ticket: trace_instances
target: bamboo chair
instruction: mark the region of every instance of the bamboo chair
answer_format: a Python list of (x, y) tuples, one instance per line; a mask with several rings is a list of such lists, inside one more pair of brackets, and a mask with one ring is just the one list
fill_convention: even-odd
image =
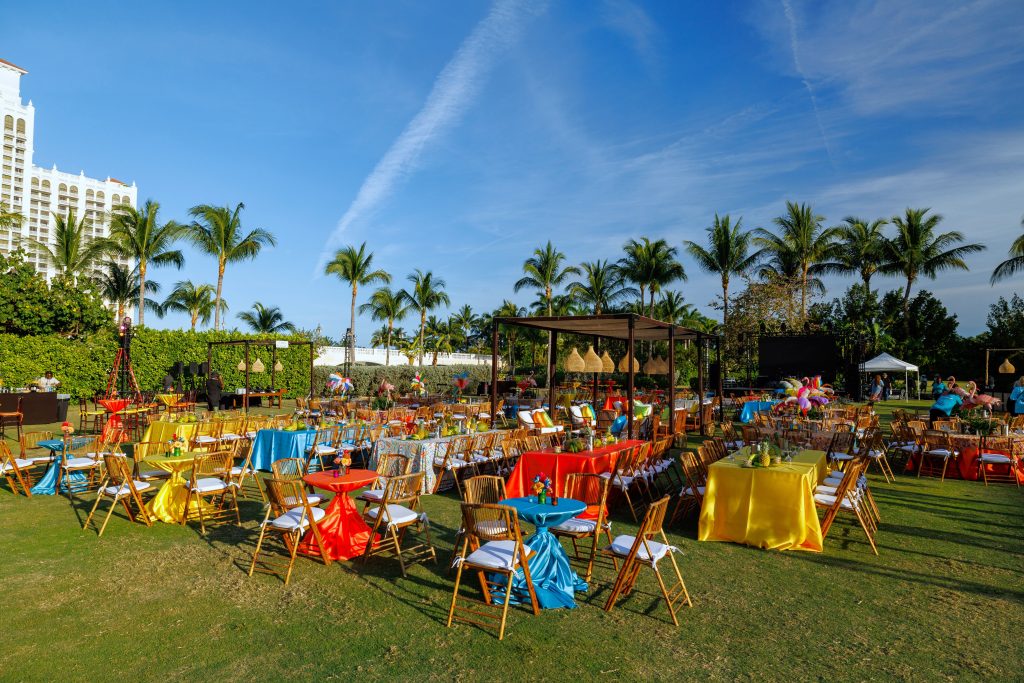
[(875, 555), (879, 555), (874, 540), (874, 523), (869, 517), (866, 507), (857, 491), (858, 481), (867, 464), (866, 459), (858, 459), (851, 463), (835, 487), (819, 486), (814, 494), (815, 506), (827, 510), (821, 524), (822, 538), (826, 537), (834, 520), (840, 512), (852, 513), (864, 531)]
[(246, 439), (239, 439), (231, 443), (232, 457), (233, 461), (237, 460), (241, 453), (245, 453), (241, 463), (231, 467), (230, 473), (232, 481), (244, 498), (249, 499), (251, 495), (254, 499), (258, 494), (259, 500), (266, 503), (267, 499), (256, 470), (252, 465), (252, 443)]
[(433, 493), (437, 493), (440, 488), (445, 475), (450, 474), (460, 496), (462, 496), (461, 484), (459, 480), (459, 473), (464, 471), (468, 468), (475, 469), (471, 456), (470, 446), (472, 437), (457, 437), (448, 441), (443, 456), (435, 456), (433, 462), (436, 478)]
[[(391, 553), (397, 557), (403, 576), (407, 577), (405, 552), (411, 554), (409, 559), (414, 560), (429, 557), (436, 565), (436, 555), (431, 539), (429, 521), (425, 513), (419, 512), (419, 500), (424, 471), (393, 477), (388, 481), (382, 501), (365, 511), (364, 519), (372, 527), (362, 558), (364, 566), (370, 557)], [(425, 535), (425, 541), (403, 550), (402, 543), (409, 529), (414, 527)], [(379, 537), (379, 543), (373, 540)]]
[(192, 439), (191, 448), (194, 451), (204, 451), (210, 453), (219, 450), (220, 442), (221, 424), (219, 420), (210, 420), (210, 421), (198, 423), (195, 433)]
[[(674, 623), (678, 628), (679, 623), (676, 614), (679, 605), (693, 606), (674, 555), (679, 550), (670, 544), (662, 528), (669, 500), (669, 496), (665, 496), (648, 508), (636, 536), (622, 535), (615, 538), (608, 547), (602, 550), (602, 554), (624, 560), (604, 609), (608, 612), (612, 611), (620, 595), (631, 595), (642, 567), (652, 568)], [(677, 582), (667, 588), (664, 578), (658, 568), (658, 562), (666, 557), (670, 559)]]
[(52, 439), (54, 434), (49, 431), (39, 431), (35, 432), (23, 432), (19, 441), (20, 451), (20, 458), (31, 461), (36, 464), (52, 462), (56, 456), (52, 451), (42, 449), (38, 447), (39, 442)]
[(672, 457), (671, 452), (674, 441), (674, 435), (670, 434), (659, 439), (654, 442), (651, 451), (650, 469), (653, 473), (652, 486), (660, 491), (668, 491), (675, 490), (682, 485), (682, 479), (679, 471), (676, 467), (676, 459)]
[(724, 422), (721, 424), (722, 436), (727, 450), (731, 452), (739, 449), (744, 446), (744, 440), (736, 434), (735, 425), (731, 422)]
[[(82, 527), (83, 531), (88, 528), (101, 501), (105, 498), (110, 499), (110, 506), (102, 524), (98, 530), (97, 537), (102, 536), (112, 514), (118, 503), (122, 504), (130, 521), (135, 523), (137, 514), (149, 528), (153, 525), (142, 499), (141, 492), (150, 490), (151, 484), (133, 479), (132, 469), (128, 464), (127, 457), (121, 454), (106, 454), (103, 456), (105, 473), (98, 488), (96, 500)], [(137, 513), (132, 512), (132, 503), (136, 505)]]
[(362, 512), (366, 513), (366, 508), (372, 503), (379, 503), (383, 497), (388, 480), (393, 477), (410, 473), (414, 464), (412, 458), (403, 454), (391, 453), (385, 453), (379, 457), (376, 468), (377, 476), (368, 489), (363, 491), (356, 499), (365, 503)]
[(917, 476), (919, 479), (923, 471), (929, 476), (934, 476), (938, 467), (932, 462), (937, 459), (941, 460), (940, 483), (944, 482), (944, 478), (950, 459), (955, 460), (959, 454), (953, 447), (950, 435), (946, 432), (935, 430), (925, 430), (922, 436), (922, 443), (919, 453)]
[[(61, 481), (70, 500), (74, 501), (74, 494), (95, 491), (102, 475), (103, 462), (102, 457), (102, 450), (98, 439), (93, 438), (87, 441), (76, 448), (72, 448), (61, 461)], [(71, 477), (72, 473), (81, 473), (86, 475), (86, 482), (72, 482)]]
[[(273, 477), (280, 480), (297, 481), (304, 486), (303, 477), (308, 473), (306, 469), (307, 461), (300, 458), (282, 458), (271, 463)], [(308, 490), (307, 489), (306, 498), (311, 505), (317, 506), (323, 501), (323, 497)], [(298, 506), (301, 502), (297, 498), (291, 502)]]
[[(499, 640), (503, 640), (511, 598), (513, 578), (518, 570), (522, 569), (534, 616), (541, 614), (529, 567), (530, 548), (524, 544), (515, 508), (491, 504), (463, 503), (461, 507), (465, 534), (459, 554), (454, 563), (458, 566), (447, 623), (449, 628), (455, 619), (483, 627), (493, 627), (497, 621)], [(460, 607), (459, 589), (463, 574), (466, 569), (476, 572), (483, 592), (483, 601), (471, 600), (471, 606)], [(500, 605), (495, 605), (495, 591), (504, 594)], [(495, 574), (506, 577), (502, 583), (489, 577)], [(489, 607), (500, 611), (500, 616), (486, 612)]]
[(868, 434), (862, 442), (859, 454), (869, 459), (867, 469), (869, 469), (871, 464), (875, 464), (882, 473), (888, 483), (895, 482), (895, 475), (888, 461), (886, 449), (883, 436), (881, 431), (875, 431)]
[[(335, 445), (337, 429), (333, 427), (327, 427), (316, 430), (313, 441), (306, 451), (306, 472), (325, 471), (324, 458), (332, 458), (338, 453), (338, 449)], [(314, 461), (319, 465), (315, 470), (313, 466)]]
[[(207, 521), (224, 521), (233, 513), (236, 524), (241, 524), (237, 502), (237, 487), (231, 482), (232, 452), (226, 450), (196, 455), (186, 487), (187, 491), (184, 511), (181, 522), (184, 527), (190, 519), (199, 518), (201, 533), (205, 535)], [(210, 498), (210, 505), (205, 504), (206, 498)]]
[(1017, 457), (1012, 454), (1012, 444), (1007, 442), (1007, 450), (1011, 455), (989, 451), (985, 450), (983, 439), (978, 458), (979, 475), (987, 487), (990, 480), (994, 483), (1012, 483), (1019, 489), (1020, 483), (1016, 473), (1018, 461)]
[[(479, 475), (463, 481), (463, 502), (475, 504), (498, 504), (507, 497), (504, 478), (499, 476)], [(465, 534), (465, 528), (460, 525), (453, 543), (452, 555), (449, 562), (449, 573), (454, 566), (456, 555)]]
[(827, 451), (826, 458), (829, 464), (829, 467), (840, 470), (855, 458), (852, 453), (856, 437), (852, 431), (840, 431), (834, 432)]
[[(271, 478), (267, 481), (269, 501), (265, 517), (260, 526), (260, 531), (248, 574), (250, 578), (257, 569), (257, 564), (267, 533), (276, 532), (281, 536), (288, 558), (286, 563), (277, 562), (264, 559), (260, 565), (259, 571), (281, 576), (277, 569), (284, 568), (284, 585), (288, 585), (302, 537), (307, 530), (311, 530), (314, 542), (325, 565), (331, 565), (331, 559), (326, 552), (318, 525), (325, 515), (325, 511), (309, 502), (300, 481)], [(289, 501), (299, 501), (299, 505), (290, 505)]]
[[(610, 533), (611, 522), (607, 517), (607, 498), (610, 487), (610, 480), (591, 473), (572, 473), (567, 476), (563, 497), (570, 498), (584, 502), (587, 506), (586, 516), (577, 516), (549, 529), (557, 537), (566, 537), (571, 539), (576, 561), (586, 561), (585, 582), (591, 581), (600, 536), (603, 532), (611, 544), (612, 538)], [(581, 557), (578, 542), (588, 538), (592, 541), (589, 555), (585, 558)], [(612, 556), (612, 562), (616, 571), (618, 570), (617, 560)]]
[(31, 497), (32, 476), (32, 470), (38, 463), (28, 459), (16, 458), (11, 451), (5, 440), (0, 439), (0, 469), (9, 487), (13, 493), (17, 494), (19, 485), (26, 497)]
[(171, 473), (167, 471), (158, 469), (145, 470), (141, 470), (141, 465), (145, 458), (150, 456), (170, 452), (171, 445), (165, 442), (137, 442), (133, 447), (133, 476), (134, 480), (143, 482), (160, 481), (170, 479)]
[(684, 452), (681, 457), (681, 462), (686, 482), (680, 490), (678, 499), (669, 524), (674, 525), (685, 517), (690, 511), (695, 509), (699, 514), (702, 508), (703, 501), (706, 491), (706, 473), (700, 466), (696, 456), (691, 452)]
[(621, 491), (623, 495), (635, 522), (639, 522), (639, 514), (644, 508), (644, 497), (648, 495), (645, 491), (642, 495), (635, 495), (640, 492), (634, 490), (634, 495), (630, 495), (630, 490), (645, 486), (646, 482), (643, 470), (650, 444), (646, 443), (627, 450), (620, 454), (613, 472), (609, 473), (603, 473), (599, 476), (610, 479), (612, 486)]

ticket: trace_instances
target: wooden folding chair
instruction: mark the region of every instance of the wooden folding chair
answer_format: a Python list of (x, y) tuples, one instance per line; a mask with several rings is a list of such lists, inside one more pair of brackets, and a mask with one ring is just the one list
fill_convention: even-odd
[(0, 469), (11, 491), (16, 494), (19, 486), (26, 497), (31, 497), (31, 487), (33, 483), (30, 471), (38, 464), (31, 460), (15, 457), (5, 441), (0, 438)]
[[(674, 555), (679, 550), (670, 544), (662, 528), (669, 500), (667, 495), (648, 508), (636, 536), (622, 535), (615, 538), (608, 547), (602, 550), (602, 554), (624, 560), (604, 609), (608, 612), (612, 611), (620, 595), (631, 595), (642, 567), (650, 567), (654, 572), (674, 623), (678, 627), (676, 612), (680, 603), (693, 606)], [(667, 556), (670, 558), (677, 582), (668, 588), (657, 564)]]
[[(276, 532), (281, 536), (288, 558), (286, 564), (265, 559), (260, 563), (259, 571), (281, 576), (277, 569), (284, 568), (284, 584), (288, 585), (301, 540), (307, 530), (312, 530), (314, 542), (325, 565), (329, 566), (332, 562), (324, 546), (318, 524), (327, 512), (314, 506), (308, 501), (301, 481), (271, 478), (266, 482), (269, 501), (264, 519), (261, 523), (259, 535), (248, 574), (250, 578), (257, 569), (257, 564), (267, 533)], [(298, 505), (291, 505), (294, 501), (298, 501)]]
[[(610, 533), (611, 523), (607, 514), (607, 498), (610, 487), (610, 480), (599, 475), (590, 473), (572, 473), (567, 476), (562, 496), (584, 502), (587, 506), (586, 512), (550, 528), (550, 532), (556, 536), (569, 538), (573, 544), (574, 556), (577, 561), (586, 561), (584, 580), (589, 583), (591, 579), (600, 537), (603, 532), (609, 543), (613, 541)], [(579, 541), (591, 538), (591, 548), (586, 558), (580, 556)], [(616, 559), (612, 556), (612, 563), (617, 572), (618, 566)]]
[[(231, 481), (232, 451), (216, 451), (211, 453), (199, 454), (195, 456), (189, 480), (186, 485), (187, 494), (181, 523), (184, 527), (190, 519), (199, 518), (201, 533), (205, 535), (207, 521), (224, 521), (233, 513), (236, 524), (241, 524), (237, 502), (237, 488)], [(207, 505), (206, 498), (211, 499)]]
[[(530, 573), (529, 560), (532, 551), (524, 544), (516, 511), (512, 507), (490, 504), (462, 503), (463, 526), (465, 533), (461, 549), (455, 563), (458, 568), (447, 623), (450, 628), (453, 621), (458, 620), (485, 628), (493, 625), (497, 620), (499, 640), (503, 640), (511, 598), (513, 578), (522, 569), (534, 616), (540, 615), (540, 607)], [(483, 594), (483, 601), (472, 600), (458, 595), (463, 573), (466, 569), (477, 572)], [(494, 605), (495, 591), (503, 594), (500, 605)], [(500, 616), (483, 611), (487, 608), (500, 609)], [(471, 602), (472, 607), (459, 606), (460, 598)], [(505, 577), (503, 583), (490, 578), (495, 574)]]
[(941, 459), (940, 482), (944, 482), (944, 477), (950, 460), (955, 460), (960, 453), (953, 447), (950, 435), (946, 432), (935, 430), (925, 430), (921, 436), (922, 442), (919, 452), (919, 458), (917, 475), (918, 479), (923, 472), (929, 476), (934, 476), (938, 467), (933, 461)]
[(883, 436), (880, 430), (868, 431), (861, 442), (858, 454), (868, 458), (868, 469), (871, 463), (875, 464), (882, 473), (888, 483), (895, 481), (895, 476), (887, 458), (887, 451)]
[[(463, 484), (463, 501), (468, 503), (497, 504), (507, 497), (504, 478), (499, 476), (479, 475), (465, 480)], [(449, 561), (449, 574), (454, 565), (455, 558), (465, 533), (465, 528), (460, 526), (453, 543), (452, 555)]]
[(695, 509), (699, 514), (702, 507), (703, 499), (706, 492), (706, 472), (702, 469), (696, 456), (691, 452), (684, 452), (681, 457), (681, 462), (686, 482), (680, 489), (679, 496), (669, 524), (673, 525), (684, 518), (691, 509)]
[(31, 461), (36, 464), (47, 464), (53, 461), (56, 456), (52, 451), (38, 447), (39, 442), (49, 440), (53, 438), (53, 433), (49, 431), (38, 431), (36, 432), (23, 432), (19, 442), (21, 459)]
[[(405, 553), (409, 553), (412, 560), (428, 557), (436, 564), (436, 554), (432, 544), (428, 517), (419, 508), (419, 499), (424, 472), (416, 472), (390, 478), (381, 501), (364, 512), (364, 519), (372, 528), (362, 558), (364, 566), (370, 557), (389, 553), (397, 556), (403, 576), (407, 576)], [(402, 543), (409, 529), (414, 527), (425, 536), (425, 540), (403, 550)]]
[[(102, 524), (98, 530), (97, 537), (102, 536), (112, 514), (118, 503), (122, 504), (130, 521), (135, 522), (137, 514), (148, 527), (152, 526), (152, 522), (141, 496), (141, 492), (149, 490), (152, 486), (146, 482), (133, 480), (132, 471), (124, 454), (106, 454), (103, 456), (105, 473), (98, 488), (96, 500), (82, 527), (83, 531), (88, 528), (101, 501), (105, 498), (110, 500), (110, 506)], [(136, 507), (137, 513), (132, 513), (132, 502)]]
[(1013, 453), (1013, 444), (1009, 441), (1005, 441), (1006, 454), (988, 450), (993, 439), (982, 439), (979, 450), (978, 460), (979, 474), (986, 486), (991, 482), (996, 483), (1012, 483), (1019, 488), (1020, 484), (1017, 474), (1018, 458)]
[(817, 507), (824, 508), (826, 512), (821, 524), (822, 538), (826, 537), (836, 516), (841, 512), (852, 513), (864, 531), (875, 555), (879, 555), (874, 540), (874, 531), (876, 527), (866, 507), (866, 502), (857, 490), (859, 479), (867, 464), (866, 458), (857, 458), (843, 471), (842, 476), (835, 487), (819, 486), (814, 495), (814, 500)]
[(388, 480), (393, 477), (410, 473), (414, 462), (410, 456), (394, 453), (386, 453), (379, 456), (376, 467), (377, 477), (370, 485), (368, 489), (364, 490), (356, 499), (365, 503), (362, 510), (363, 514), (370, 503), (378, 503), (382, 500)]
[[(611, 485), (622, 493), (634, 521), (639, 521), (639, 515), (644, 507), (644, 499), (649, 496), (646, 491), (646, 481), (643, 466), (646, 462), (650, 444), (646, 443), (620, 453), (613, 472), (609, 473), (603, 473), (599, 476), (611, 479)], [(637, 488), (644, 488), (645, 492), (639, 492)], [(633, 489), (633, 496), (629, 493)]]
[[(60, 464), (61, 482), (69, 498), (73, 501), (75, 493), (94, 491), (101, 478), (103, 463), (102, 456), (104, 450), (98, 438), (88, 440), (77, 447), (71, 449), (64, 455)], [(72, 482), (71, 475), (74, 473), (81, 473), (87, 476), (85, 482)]]
[[(271, 463), (272, 473), (274, 478), (281, 480), (297, 481), (304, 486), (302, 479), (308, 473), (306, 469), (307, 461), (301, 458), (282, 458)], [(306, 500), (312, 505), (317, 506), (323, 501), (323, 497), (315, 493), (308, 487), (306, 487)], [(300, 501), (297, 499), (289, 501), (295, 505), (299, 505)]]

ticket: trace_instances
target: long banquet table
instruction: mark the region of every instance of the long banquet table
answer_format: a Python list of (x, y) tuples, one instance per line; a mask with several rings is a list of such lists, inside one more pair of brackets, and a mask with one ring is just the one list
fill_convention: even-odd
[[(435, 457), (441, 458), (445, 455), (448, 443), (455, 439), (465, 435), (455, 435), (446, 437), (415, 440), (410, 438), (392, 437), (382, 437), (377, 440), (370, 458), (370, 468), (375, 469), (379, 456), (386, 453), (400, 454), (411, 457), (413, 461), (412, 472), (425, 472), (421, 490), (424, 494), (434, 492), (436, 480), (434, 468)], [(491, 430), (487, 432), (472, 432), (477, 436), (493, 432), (497, 435), (495, 439), (495, 447), (499, 446), (508, 432), (501, 430)]]
[(542, 473), (551, 479), (557, 496), (562, 494), (567, 476), (571, 473), (593, 473), (598, 474), (612, 471), (620, 454), (624, 451), (643, 444), (642, 440), (625, 440), (618, 443), (604, 446), (593, 450), (574, 453), (563, 452), (557, 453), (551, 448), (540, 451), (529, 451), (522, 454), (506, 484), (506, 493), (509, 498), (528, 496), (532, 494), (531, 485), (534, 477)]
[(826, 477), (826, 455), (824, 451), (806, 450), (797, 454), (791, 462), (768, 468), (744, 467), (744, 448), (737, 458), (727, 457), (712, 464), (709, 468), (708, 479), (699, 521), (698, 541), (730, 541), (766, 549), (783, 550), (792, 549), (821, 551), (823, 546), (821, 529), (813, 497), (814, 488)]

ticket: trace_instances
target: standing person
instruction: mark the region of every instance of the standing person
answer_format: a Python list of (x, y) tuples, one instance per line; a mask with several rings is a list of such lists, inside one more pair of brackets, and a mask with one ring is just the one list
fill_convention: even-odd
[(206, 387), (208, 407), (210, 411), (220, 408), (223, 386), (223, 380), (216, 371), (212, 371), (206, 381)]
[(943, 381), (940, 375), (936, 374), (932, 384), (932, 390), (933, 400), (939, 398), (946, 390), (946, 385)]
[(1012, 416), (1024, 414), (1024, 376), (1021, 376), (1014, 385), (1007, 402), (1007, 409)]
[(876, 374), (872, 383), (869, 394), (869, 400), (876, 401), (881, 400), (883, 389), (881, 376)]
[(61, 382), (54, 377), (54, 373), (51, 371), (46, 371), (43, 377), (36, 380), (36, 383), (42, 390), (47, 392), (54, 391), (60, 386)]
[(930, 420), (933, 424), (935, 420), (946, 419), (953, 416), (953, 414), (958, 412), (963, 403), (963, 398), (958, 394), (951, 391), (948, 391), (937, 398), (930, 408)]
[(891, 381), (888, 377), (887, 373), (883, 373), (881, 378), (882, 386), (882, 400), (886, 402), (889, 398), (891, 391)]

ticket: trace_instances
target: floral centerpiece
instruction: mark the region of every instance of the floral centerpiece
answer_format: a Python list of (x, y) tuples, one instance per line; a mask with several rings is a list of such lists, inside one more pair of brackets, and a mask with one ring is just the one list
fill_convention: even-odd
[(552, 491), (552, 481), (542, 472), (534, 477), (532, 488), (537, 497), (540, 504), (546, 504), (549, 495)]
[(334, 476), (336, 477), (347, 473), (347, 469), (352, 465), (351, 451), (343, 451), (333, 459), (334, 464), (339, 467), (334, 472)]
[(174, 456), (180, 456), (185, 448), (187, 450), (187, 442), (184, 437), (176, 433), (174, 433), (168, 443)]

